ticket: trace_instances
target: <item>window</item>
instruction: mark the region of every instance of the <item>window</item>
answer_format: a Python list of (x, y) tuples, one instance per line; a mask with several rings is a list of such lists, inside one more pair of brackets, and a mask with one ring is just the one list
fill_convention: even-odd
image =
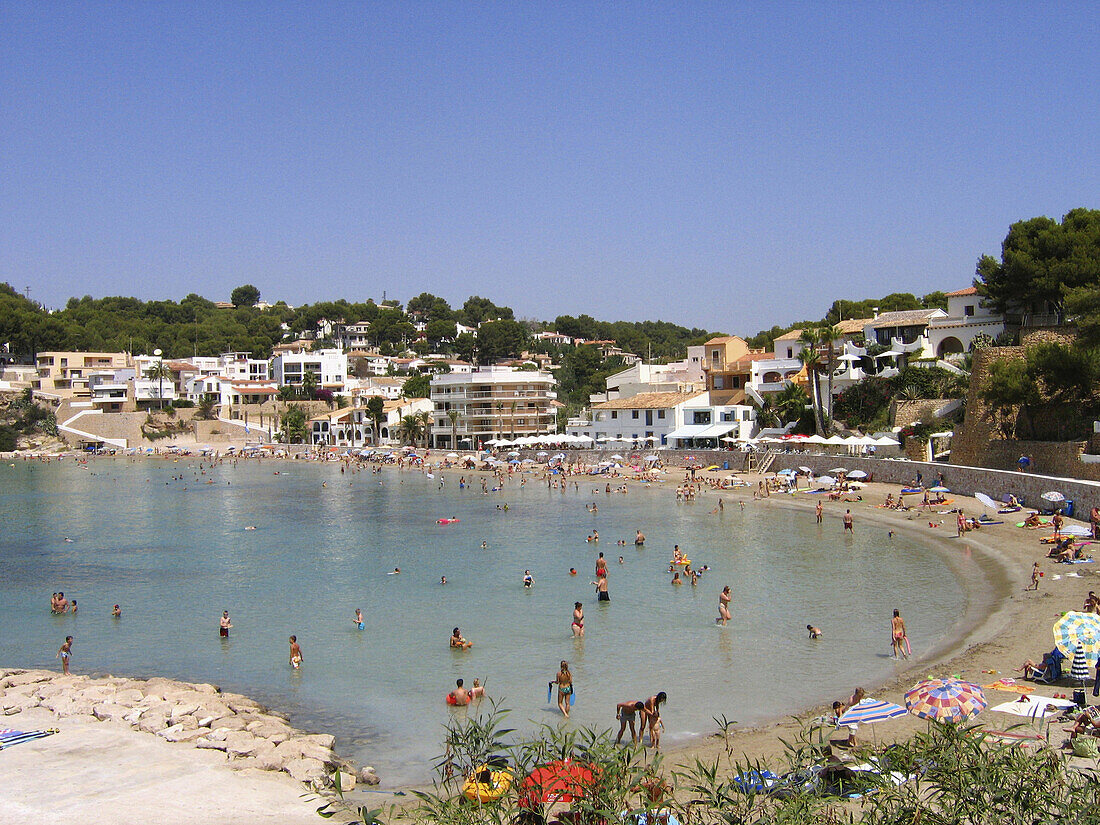
[(725, 422), (735, 421), (735, 412), (730, 411), (721, 413), (721, 420)]
[(617, 411), (612, 411), (611, 414), (611, 418), (614, 419), (612, 420), (617, 419)]
[(693, 424), (711, 424), (711, 410), (703, 410), (701, 411), (694, 411), (693, 416)]
[(632, 419), (636, 419), (635, 420), (639, 418), (639, 411), (637, 410), (632, 410)]
[(665, 419), (665, 410), (658, 410), (658, 411), (657, 415), (658, 419)]
[(793, 358), (793, 348), (789, 347), (787, 349), (787, 357), (788, 359)]
[(964, 308), (964, 315), (968, 317), (975, 315), (975, 309), (974, 305), (965, 305)]
[(724, 389), (724, 378), (721, 376), (714, 376), (714, 389)]

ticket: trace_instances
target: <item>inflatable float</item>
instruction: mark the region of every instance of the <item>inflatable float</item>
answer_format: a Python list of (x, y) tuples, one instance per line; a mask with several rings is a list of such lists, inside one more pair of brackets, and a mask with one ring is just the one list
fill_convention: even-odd
[(676, 561), (675, 559), (669, 561), (669, 565), (680, 565), (687, 566), (691, 564), (691, 559), (684, 558)]
[(447, 705), (452, 706), (463, 706), (470, 703), (462, 703), (462, 705), (458, 702), (453, 693), (448, 693), (445, 697), (445, 701)]
[(493, 768), (487, 765), (482, 765), (476, 769), (472, 775), (466, 778), (462, 788), (463, 794), (468, 801), (486, 803), (497, 801), (509, 790), (513, 780), (513, 775), (511, 770), (505, 767)]
[(437, 520), (437, 523), (442, 525), (447, 524), (458, 523), (461, 521), (457, 518), (441, 518)]

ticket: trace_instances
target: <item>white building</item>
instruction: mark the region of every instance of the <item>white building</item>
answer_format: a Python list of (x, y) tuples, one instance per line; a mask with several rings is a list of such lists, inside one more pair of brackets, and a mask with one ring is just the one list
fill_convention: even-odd
[(933, 359), (937, 357), (928, 337), (928, 326), (937, 319), (947, 318), (948, 313), (938, 308), (880, 313), (864, 325), (864, 335), (867, 343), (876, 343), (890, 348), (897, 360), (896, 365), (901, 368), (911, 361)]
[(306, 373), (313, 373), (317, 380), (317, 386), (339, 392), (343, 391), (348, 370), (348, 359), (346, 354), (336, 349), (325, 349), (317, 351), (282, 353), (274, 358), (272, 364), (273, 380), (280, 386), (286, 385), (301, 386)]
[[(556, 424), (554, 378), (549, 373), (514, 369), (507, 367), (486, 367), (467, 373), (446, 373), (433, 376), (431, 380), (431, 399), (433, 403), (432, 444), (438, 448), (477, 447), (496, 436), (512, 438), (554, 432)], [(452, 425), (448, 412), (458, 413)]]
[(745, 441), (754, 436), (756, 425), (756, 408), (743, 404), (711, 405), (708, 397), (694, 399), (683, 407), (684, 423), (668, 435), (669, 447), (686, 449), (717, 449), (727, 444), (720, 439), (729, 438)]
[(976, 288), (972, 287), (947, 293), (948, 306), (946, 317), (938, 317), (930, 321), (927, 332), (930, 347), (939, 359), (949, 359), (969, 351), (975, 339), (982, 334), (994, 340), (1005, 330), (1005, 319), (1002, 315), (984, 304)]
[(628, 398), (619, 398), (592, 404), (589, 421), (572, 419), (567, 426), (567, 434), (591, 437), (599, 446), (620, 444), (635, 448), (667, 445), (669, 436), (685, 424), (684, 409), (691, 401), (706, 403), (707, 393), (695, 391), (683, 392), (643, 392)]
[(205, 397), (212, 398), (222, 409), (223, 414), (227, 414), (231, 406), (263, 403), (270, 400), (278, 394), (278, 388), (273, 380), (253, 381), (233, 378), (221, 375), (203, 375), (190, 379), (186, 384), (186, 397), (197, 404)]
[(383, 417), (379, 423), (379, 437), (374, 438), (374, 422), (365, 406), (350, 407), (318, 415), (309, 420), (309, 438), (311, 444), (350, 448), (360, 448), (370, 446), (392, 446), (398, 443), (398, 432), (402, 418), (407, 415), (431, 412), (433, 405), (429, 399), (398, 399), (384, 401)]

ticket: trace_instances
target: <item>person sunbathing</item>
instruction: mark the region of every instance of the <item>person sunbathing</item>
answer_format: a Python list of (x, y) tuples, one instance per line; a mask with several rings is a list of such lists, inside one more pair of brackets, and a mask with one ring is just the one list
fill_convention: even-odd
[(1033, 660), (1028, 659), (1019, 667), (1014, 670), (1024, 673), (1024, 678), (1032, 678), (1032, 672), (1037, 671), (1042, 672), (1046, 670), (1056, 663), (1055, 651), (1053, 650), (1044, 655), (1040, 663), (1036, 664)]
[(1073, 557), (1074, 553), (1073, 546), (1073, 537), (1067, 537), (1056, 544), (1048, 553), (1048, 557), (1060, 561), (1065, 561)]
[(1034, 512), (1027, 517), (1024, 522), (1024, 527), (1029, 528), (1036, 528), (1040, 527), (1042, 523), (1038, 513)]
[(1100, 736), (1100, 707), (1090, 707), (1076, 717), (1074, 728), (1063, 729), (1073, 737), (1084, 734), (1095, 736)]
[(884, 508), (893, 508), (895, 505), (894, 499), (892, 493), (888, 493), (885, 501), (883, 505)]

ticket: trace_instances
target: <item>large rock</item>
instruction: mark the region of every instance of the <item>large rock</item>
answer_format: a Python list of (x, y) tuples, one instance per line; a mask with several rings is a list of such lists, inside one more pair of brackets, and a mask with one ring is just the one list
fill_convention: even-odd
[(57, 711), (59, 717), (88, 716), (93, 716), (93, 705), (91, 701), (80, 698), (70, 702), (67, 706)]
[(109, 720), (114, 721), (119, 720), (123, 720), (126, 715), (131, 712), (130, 708), (111, 702), (103, 702), (93, 706), (93, 715), (101, 721)]
[(380, 777), (375, 772), (373, 767), (364, 767), (359, 774), (359, 778), (365, 785), (375, 786), (380, 783)]
[(17, 671), (10, 673), (0, 680), (0, 688), (7, 688), (24, 685), (46, 682), (52, 679), (56, 674), (46, 671)]
[(308, 783), (314, 780), (325, 779), (325, 772), (323, 763), (315, 759), (301, 758), (296, 758), (285, 763), (283, 770), (299, 781)]
[(226, 744), (224, 740), (216, 740), (212, 739), (208, 736), (202, 736), (194, 740), (195, 747), (202, 749), (211, 749), (225, 752), (226, 748)]
[(295, 737), (295, 740), (309, 742), (320, 746), (327, 749), (333, 749), (335, 746), (335, 737), (327, 734), (302, 734)]
[(140, 730), (145, 732), (154, 733), (169, 726), (167, 714), (148, 712), (141, 716), (137, 723), (136, 727)]
[(262, 705), (246, 697), (236, 694), (223, 694), (222, 699), (235, 713), (261, 713), (265, 710)]
[(196, 703), (185, 701), (174, 705), (170, 712), (170, 717), (174, 722), (178, 721), (183, 717), (194, 714), (200, 706)]
[[(349, 793), (355, 789), (357, 778), (355, 774), (347, 771), (340, 771), (333, 774), (330, 781), (332, 787), (343, 793)], [(340, 783), (337, 788), (337, 781)]]
[(264, 770), (277, 771), (284, 769), (285, 761), (276, 753), (276, 746), (268, 741), (260, 740), (251, 757), (256, 760), (257, 767)]
[(156, 732), (156, 735), (170, 742), (189, 742), (195, 740), (204, 735), (205, 731), (200, 730), (196, 728), (188, 729), (182, 725), (177, 724)]
[(225, 741), (226, 745), (226, 752), (233, 756), (250, 756), (257, 750), (260, 741), (252, 734), (245, 731), (235, 731), (228, 734)]
[(139, 690), (132, 688), (118, 689), (111, 698), (113, 702), (126, 707), (133, 707), (139, 705), (145, 698), (144, 694)]
[(331, 750), (298, 738), (294, 738), (283, 742), (277, 745), (276, 750), (283, 759), (304, 758), (311, 759), (326, 764), (335, 764), (335, 756)]

